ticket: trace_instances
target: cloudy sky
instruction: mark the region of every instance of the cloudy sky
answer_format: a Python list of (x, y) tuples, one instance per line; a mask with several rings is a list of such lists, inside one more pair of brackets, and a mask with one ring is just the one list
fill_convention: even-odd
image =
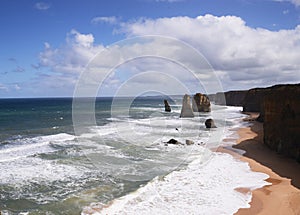
[(149, 0), (51, 0), (47, 1), (17, 0), (0, 0), (0, 23), (1, 27), (0, 42), (0, 98), (11, 97), (64, 97), (76, 94), (84, 96), (96, 96), (133, 95), (150, 92), (168, 94), (203, 92), (211, 93), (215, 91), (245, 89), (268, 86), (280, 83), (300, 83), (300, 0)]

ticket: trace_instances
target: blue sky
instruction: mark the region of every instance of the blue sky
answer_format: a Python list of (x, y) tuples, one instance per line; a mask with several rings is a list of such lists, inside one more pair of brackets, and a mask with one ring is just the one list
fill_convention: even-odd
[[(212, 0), (133, 0), (129, 1), (115, 0), (60, 0), (38, 1), (0, 0), (1, 25), (0, 58), (0, 97), (33, 97), (72, 96), (78, 80), (87, 63), (100, 51), (123, 39), (146, 35), (152, 35), (169, 36), (189, 44), (202, 53), (212, 66), (224, 90), (244, 89), (260, 86), (267, 86), (278, 83), (291, 83), (300, 82), (299, 74), (300, 26), (300, 0), (226, 0), (222, 1)], [(134, 65), (131, 63), (108, 75), (104, 82), (98, 84), (102, 90), (98, 95), (114, 95), (129, 78), (140, 73), (147, 71), (146, 81), (154, 68), (145, 66), (138, 71), (141, 62)], [(162, 71), (171, 66), (167, 63), (162, 68), (154, 67), (158, 71)], [(180, 79), (181, 72), (179, 68), (176, 74), (168, 74)], [(196, 86), (189, 90), (198, 91)], [(188, 80), (184, 80), (184, 85), (189, 84)], [(142, 78), (139, 84), (144, 85)], [(157, 73), (153, 73), (158, 81)], [(155, 86), (149, 86), (149, 91)], [(104, 75), (100, 71), (97, 75)], [(139, 89), (138, 84), (134, 89)], [(184, 93), (178, 91), (172, 93)], [(204, 24), (209, 22), (208, 27)]]

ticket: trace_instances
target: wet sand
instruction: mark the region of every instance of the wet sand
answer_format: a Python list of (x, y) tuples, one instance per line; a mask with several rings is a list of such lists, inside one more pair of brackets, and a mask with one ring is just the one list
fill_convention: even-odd
[[(236, 132), (240, 135), (236, 145), (233, 146), (234, 149), (240, 149), (247, 152), (242, 156), (239, 155), (228, 148), (220, 148), (218, 151), (226, 152), (238, 157), (243, 161), (248, 162), (253, 171), (262, 172), (267, 174), (271, 177), (267, 181), (272, 184), (253, 191), (252, 195), (251, 208), (241, 208), (235, 215), (243, 215), (264, 214), (266, 215), (273, 214), (300, 215), (300, 164), (294, 160), (278, 154), (275, 152), (270, 150), (267, 146), (263, 144), (263, 124), (252, 120), (258, 115), (256, 114), (251, 114), (246, 119), (246, 121), (252, 121), (250, 127), (241, 128)], [(248, 192), (248, 190), (241, 188), (238, 192)]]

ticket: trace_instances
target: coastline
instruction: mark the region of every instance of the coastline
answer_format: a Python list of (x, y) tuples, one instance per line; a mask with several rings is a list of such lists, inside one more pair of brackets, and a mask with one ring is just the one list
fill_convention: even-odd
[[(261, 172), (270, 176), (266, 181), (272, 184), (252, 191), (252, 199), (250, 203), (250, 208), (241, 208), (235, 213), (236, 215), (269, 214), (300, 214), (300, 208), (298, 204), (300, 201), (300, 164), (294, 160), (280, 155), (275, 152), (270, 150), (267, 146), (263, 144), (263, 124), (254, 120), (258, 115), (254, 113), (248, 113), (248, 117), (243, 120), (247, 121), (251, 121), (251, 125), (247, 127), (243, 127), (238, 129), (237, 133), (239, 137), (232, 149), (226, 147), (222, 147), (217, 151), (228, 153), (248, 163), (252, 171), (257, 172)], [(242, 156), (234, 151), (236, 149), (246, 151)], [(249, 190), (241, 188), (237, 191), (244, 192), (248, 192)]]

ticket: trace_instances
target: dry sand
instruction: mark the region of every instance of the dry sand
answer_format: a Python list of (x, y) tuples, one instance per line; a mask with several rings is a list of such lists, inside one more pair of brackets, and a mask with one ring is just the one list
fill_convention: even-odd
[[(238, 130), (239, 138), (234, 148), (241, 149), (247, 152), (242, 157), (230, 150), (222, 148), (218, 151), (226, 152), (238, 157), (242, 160), (248, 162), (253, 171), (262, 172), (267, 174), (271, 177), (267, 181), (273, 184), (253, 191), (252, 196), (251, 207), (241, 209), (235, 214), (240, 215), (252, 215), (256, 214), (265, 215), (300, 215), (300, 164), (294, 160), (277, 154), (276, 152), (270, 150), (267, 146), (263, 144), (263, 124), (252, 120), (258, 115), (252, 114), (245, 120), (249, 121), (253, 121), (251, 127), (241, 128)], [(249, 190), (241, 188), (239, 192), (246, 192)]]

